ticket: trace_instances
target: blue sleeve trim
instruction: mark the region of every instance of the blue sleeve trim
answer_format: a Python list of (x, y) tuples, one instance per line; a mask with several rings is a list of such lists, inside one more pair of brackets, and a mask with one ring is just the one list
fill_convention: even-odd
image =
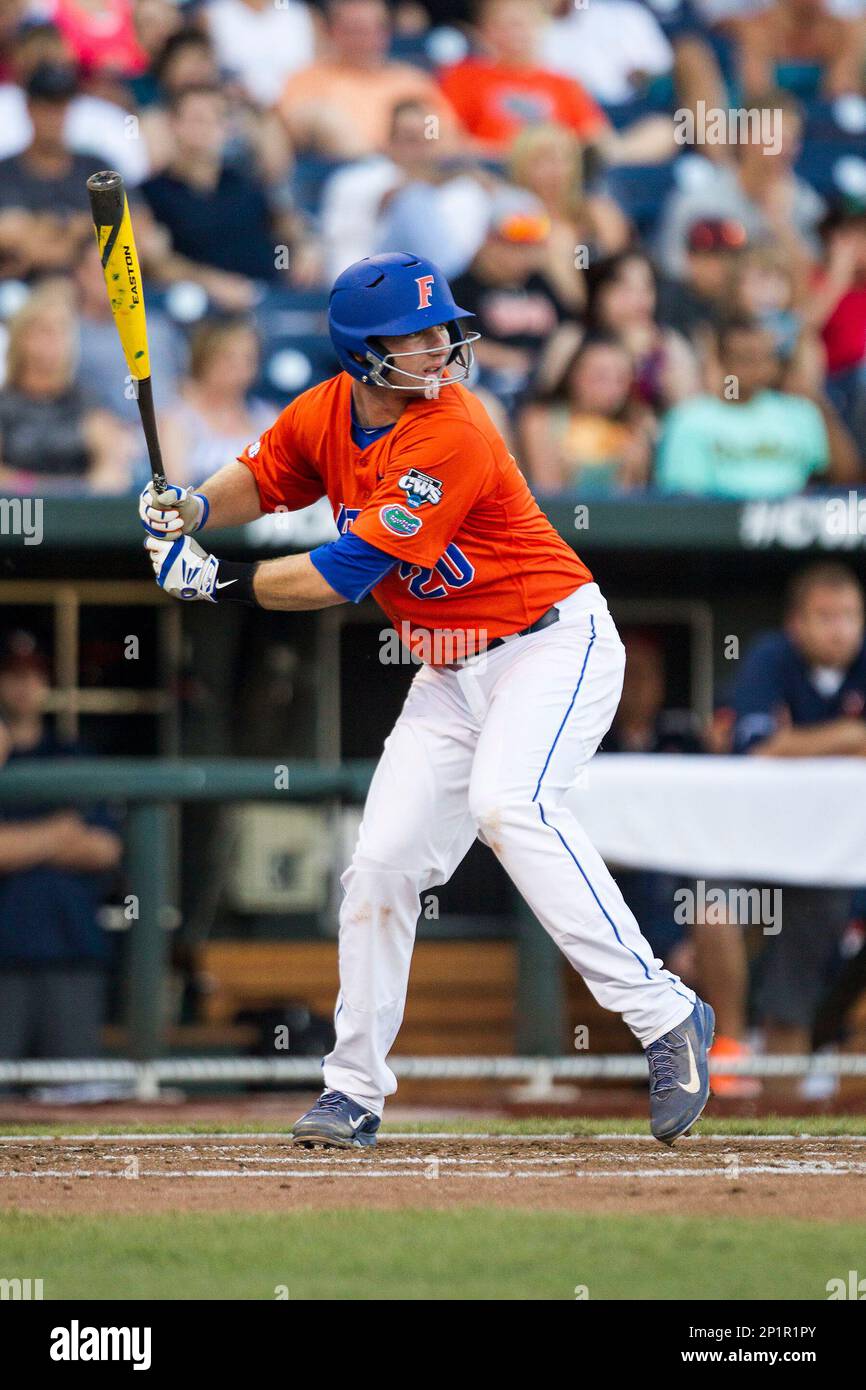
[(348, 601), (358, 604), (376, 587), (398, 562), (397, 558), (382, 551), (348, 531), (337, 540), (318, 547), (309, 553), (311, 561), (335, 591)]

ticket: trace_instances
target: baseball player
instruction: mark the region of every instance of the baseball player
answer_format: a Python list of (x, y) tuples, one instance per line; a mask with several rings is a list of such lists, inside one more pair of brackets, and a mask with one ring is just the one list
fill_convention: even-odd
[[(157, 583), (177, 599), (256, 605), (273, 610), (315, 609), (373, 596), (411, 650), (424, 657), (374, 774), (352, 862), (344, 874), (339, 939), (340, 989), (335, 1012), (336, 1044), (323, 1063), (325, 1091), (292, 1132), (297, 1143), (350, 1147), (374, 1145), (385, 1099), (397, 1089), (387, 1059), (402, 1021), (421, 893), (448, 880), (477, 836), (488, 846), (601, 1006), (620, 1013), (645, 1050), (649, 1066), (652, 1133), (669, 1144), (690, 1129), (709, 1095), (707, 1054), (714, 1032), (714, 1012), (654, 957), (616, 884), (563, 798), (612, 723), (623, 683), (624, 650), (602, 594), (587, 568), (547, 521), (482, 404), (464, 385), (472, 366), (472, 341), (445, 278), (433, 263), (402, 252), (362, 259), (338, 276), (329, 298), (329, 331), (343, 371), (289, 403), (269, 429), (195, 493), (173, 486), (157, 497), (149, 484), (139, 508)], [(204, 529), (248, 523), (267, 511), (304, 508), (325, 494), (332, 507), (340, 538), (306, 553), (249, 564), (219, 560), (192, 538)]]

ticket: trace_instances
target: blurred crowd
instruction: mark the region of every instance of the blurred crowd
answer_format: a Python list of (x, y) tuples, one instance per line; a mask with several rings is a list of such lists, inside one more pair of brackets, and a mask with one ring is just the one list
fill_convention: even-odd
[(337, 369), (326, 335), (327, 286), (348, 263), (380, 249), (408, 249), (440, 263), (481, 332), (474, 385), (508, 438), (535, 492), (579, 497), (654, 492), (728, 498), (785, 497), (809, 487), (858, 485), (866, 465), (866, 0), (401, 0), (0, 0), (0, 491), (127, 493), (148, 476), (134, 396), (108, 307), (84, 184), (92, 171), (116, 167), (126, 179), (145, 279), (154, 383), (169, 477), (196, 484), (257, 435), (291, 397)]

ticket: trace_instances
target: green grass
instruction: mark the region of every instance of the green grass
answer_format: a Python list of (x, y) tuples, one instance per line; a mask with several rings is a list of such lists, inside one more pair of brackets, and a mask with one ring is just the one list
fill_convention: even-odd
[[(449, 1117), (431, 1121), (385, 1123), (382, 1132), (475, 1134), (529, 1134), (590, 1136), (609, 1133), (643, 1135), (648, 1134), (648, 1122), (642, 1119), (604, 1118), (470, 1117)], [(0, 1137), (12, 1137), (28, 1134), (57, 1137), (95, 1134), (107, 1136), (122, 1134), (170, 1134), (180, 1136), (239, 1133), (253, 1137), (262, 1133), (290, 1133), (292, 1120), (281, 1126), (270, 1121), (202, 1122), (182, 1123), (169, 1116), (157, 1122), (104, 1123), (95, 1117), (90, 1121), (58, 1124), (42, 1123), (0, 1124)], [(771, 1115), (752, 1118), (704, 1118), (696, 1129), (695, 1134), (726, 1136), (795, 1134), (816, 1137), (866, 1136), (866, 1119), (865, 1115), (791, 1117)]]
[(414, 1209), (378, 1212), (364, 1209), (253, 1214), (156, 1214), (103, 1218), (0, 1212), (0, 1240), (4, 1277), (43, 1278), (46, 1299), (273, 1299), (279, 1285), (295, 1300), (574, 1299), (576, 1286), (586, 1286), (590, 1299), (826, 1299), (826, 1281), (863, 1267), (866, 1226), (781, 1221), (608, 1216), (472, 1208), (447, 1213)]
[[(646, 1135), (650, 1132), (648, 1119), (610, 1118), (592, 1119), (539, 1117), (480, 1120), (469, 1117), (454, 1120), (384, 1125), (383, 1131), (427, 1133), (436, 1132), (510, 1134), (536, 1134), (590, 1136), (601, 1134)], [(789, 1117), (772, 1115), (753, 1118), (703, 1118), (696, 1129), (695, 1134), (727, 1136), (797, 1134), (816, 1136), (866, 1135), (866, 1114), (853, 1116), (825, 1116)]]

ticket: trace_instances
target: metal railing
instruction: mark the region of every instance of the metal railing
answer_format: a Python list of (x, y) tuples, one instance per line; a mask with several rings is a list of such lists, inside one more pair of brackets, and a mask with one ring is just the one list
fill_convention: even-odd
[[(123, 1087), (139, 1101), (157, 1100), (162, 1086), (321, 1085), (321, 1064), (316, 1058), (182, 1058), (137, 1062), (116, 1060), (0, 1062), (0, 1085), (51, 1086), (91, 1084)], [(388, 1062), (399, 1080), (446, 1081), (490, 1081), (522, 1083), (538, 1092), (549, 1091), (556, 1082), (595, 1081), (636, 1081), (646, 1079), (649, 1070), (643, 1055), (591, 1057), (394, 1057)], [(758, 1056), (747, 1059), (710, 1059), (710, 1072), (768, 1078), (823, 1077), (866, 1077), (866, 1055), (828, 1053), (811, 1056), (795, 1055)]]

